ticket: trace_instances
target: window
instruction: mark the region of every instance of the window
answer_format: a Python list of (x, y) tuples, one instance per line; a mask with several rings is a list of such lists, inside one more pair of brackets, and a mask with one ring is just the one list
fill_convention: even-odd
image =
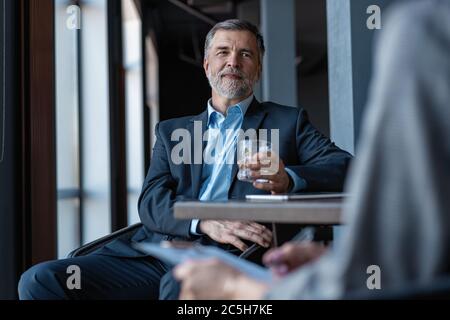
[(126, 114), (127, 178), (128, 202), (128, 224), (139, 222), (139, 218), (137, 208), (137, 202), (140, 192), (145, 174), (144, 167), (144, 111), (143, 94), (143, 74), (141, 20), (134, 4), (132, 0), (122, 0), (123, 30), (123, 51), (125, 74), (126, 110)]
[(71, 3), (65, 0), (56, 0), (55, 5), (55, 20), (56, 96), (57, 168), (57, 177), (58, 201), (57, 205), (58, 217), (58, 256), (62, 257), (81, 243), (80, 223), (81, 219), (80, 204), (81, 197), (80, 186), (80, 116), (78, 88), (79, 78), (79, 30), (71, 30), (66, 26), (67, 16), (66, 9)]
[[(111, 78), (109, 73), (108, 54), (108, 0), (89, 0), (79, 1), (55, 0), (55, 8), (56, 26), (55, 31), (56, 53), (57, 171), (58, 205), (58, 257), (63, 258), (72, 250), (111, 232), (111, 209), (114, 202), (111, 198), (111, 167), (111, 134), (115, 129), (110, 118), (111, 96), (109, 90)], [(118, 172), (127, 176), (127, 191), (128, 225), (138, 222), (137, 202), (145, 175), (144, 153), (149, 124), (145, 124), (146, 111), (144, 106), (142, 44), (142, 23), (133, 0), (122, 0), (122, 9), (123, 59), (122, 63), (125, 74), (125, 97), (126, 159), (127, 165), (126, 172)], [(81, 10), (81, 30), (68, 28), (67, 21), (70, 15), (67, 10), (69, 6), (77, 4)]]
[(155, 130), (156, 125), (159, 121), (159, 80), (158, 82), (159, 64), (158, 57), (155, 46), (154, 41), (150, 35), (147, 35), (145, 39), (146, 71), (146, 105), (150, 110), (150, 123), (149, 134), (151, 138), (150, 143), (153, 146), (156, 141)]
[(81, 94), (82, 140), (81, 156), (82, 170), (82, 208), (83, 212), (82, 223), (82, 243), (90, 242), (111, 232), (110, 199), (110, 160), (109, 119), (108, 64), (107, 31), (107, 0), (90, 0), (81, 2), (81, 8), (82, 16), (80, 49), (81, 57)]
[(107, 35), (106, 0), (79, 1), (77, 5), (81, 8), (81, 30), (67, 28), (68, 15), (67, 8), (76, 2), (65, 0), (55, 0), (56, 77), (57, 149), (58, 227), (58, 257), (63, 258), (72, 250), (88, 242), (110, 233), (110, 199), (109, 142)]

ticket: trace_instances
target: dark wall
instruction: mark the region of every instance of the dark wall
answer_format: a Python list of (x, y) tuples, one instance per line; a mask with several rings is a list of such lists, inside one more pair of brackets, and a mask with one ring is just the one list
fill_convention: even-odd
[(298, 99), (299, 105), (307, 110), (311, 121), (321, 132), (329, 136), (329, 103), (328, 80), (327, 45), (326, 0), (298, 0), (296, 3), (296, 37), (297, 57), (301, 59), (297, 67)]
[[(203, 57), (203, 48), (206, 35), (212, 26), (211, 24), (167, 1), (152, 0), (145, 2), (145, 13), (144, 24), (148, 34), (152, 34), (156, 44), (159, 66), (159, 107), (160, 121), (176, 117), (197, 114), (205, 110), (207, 102), (211, 95), (211, 90), (202, 67)], [(230, 17), (218, 16), (213, 19), (222, 20)]]
[(169, 46), (163, 46), (159, 52), (160, 62), (160, 120), (170, 119), (170, 118), (196, 114), (200, 113), (205, 110), (207, 102), (211, 95), (211, 91), (202, 67), (188, 62), (183, 61), (173, 52), (178, 52)]
[[(5, 89), (2, 80), (2, 84), (0, 87), (0, 163), (2, 162), (4, 155), (4, 116), (5, 116), (4, 93)], [(5, 48), (4, 38), (5, 24), (5, 13), (2, 7), (0, 11), (0, 79), (4, 80), (5, 76), (4, 63), (3, 63), (5, 56), (4, 50)]]
[(33, 264), (43, 261), (54, 259), (56, 255), (56, 178), (54, 112), (54, 30), (53, 26), (54, 9), (52, 0), (18, 1), (9, 0), (1, 2), (0, 6), (6, 5), (0, 12), (6, 20), (0, 21), (0, 33), (7, 35), (0, 43), (1, 48), (5, 53), (1, 60), (5, 68), (0, 72), (3, 98), (0, 96), (4, 114), (4, 153), (0, 164), (0, 299), (9, 299), (16, 298), (18, 280), (21, 273)]
[[(201, 65), (203, 54), (203, 46), (206, 34), (212, 26), (198, 18), (187, 13), (167, 1), (159, 1), (153, 0), (145, 2), (145, 16), (146, 30), (151, 31), (155, 36), (159, 60), (160, 114), (160, 120), (187, 115), (198, 114), (204, 110), (211, 91)], [(326, 0), (296, 0), (296, 41), (297, 57), (303, 58), (297, 67), (298, 85), (298, 103), (307, 110), (314, 125), (325, 134), (329, 136), (329, 111), (326, 14)], [(219, 21), (235, 17), (232, 12), (223, 12), (219, 16), (217, 11), (213, 18)], [(246, 10), (258, 11), (249, 4)], [(250, 17), (253, 12), (240, 13)], [(253, 4), (259, 7), (259, 2)]]
[[(2, 133), (0, 137), (0, 233), (0, 299), (12, 299), (16, 298), (18, 276), (22, 268), (20, 219), (21, 207), (20, 191), (21, 187), (20, 156), (21, 147), (20, 120), (18, 94), (18, 79), (17, 75), (18, 65), (17, 38), (13, 33), (17, 19), (17, 1), (3, 1), (0, 5), (7, 6), (0, 11), (0, 75), (4, 84), (0, 88), (0, 120)], [(3, 37), (6, 25), (6, 38)]]

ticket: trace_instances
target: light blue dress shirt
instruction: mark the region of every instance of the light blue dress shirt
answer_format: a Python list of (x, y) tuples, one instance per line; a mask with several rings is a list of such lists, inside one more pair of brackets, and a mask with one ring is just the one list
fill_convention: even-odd
[[(204, 201), (218, 201), (227, 200), (229, 190), (232, 180), (231, 176), (236, 147), (237, 133), (242, 126), (244, 116), (253, 99), (252, 95), (236, 105), (228, 108), (226, 116), (212, 108), (211, 100), (208, 101), (208, 121), (207, 125), (208, 135), (208, 140), (204, 151), (205, 157), (203, 161), (201, 184), (199, 195), (199, 200)], [(294, 184), (292, 192), (297, 192), (305, 188), (306, 182), (291, 170), (286, 168), (287, 173), (291, 176)], [(195, 219), (191, 221), (190, 233), (196, 235), (200, 235), (196, 232), (199, 219)], [(215, 161), (208, 161), (212, 159)]]

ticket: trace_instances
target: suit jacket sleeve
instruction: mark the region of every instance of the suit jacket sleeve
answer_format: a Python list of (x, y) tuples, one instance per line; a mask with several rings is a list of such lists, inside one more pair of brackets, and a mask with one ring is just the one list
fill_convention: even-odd
[(169, 163), (168, 153), (161, 138), (158, 124), (155, 130), (157, 140), (153, 149), (153, 153), (150, 166), (138, 203), (139, 215), (142, 223), (151, 230), (158, 233), (188, 238), (192, 237), (189, 232), (191, 220), (185, 220), (175, 219), (173, 212), (173, 207), (174, 203), (184, 199), (184, 196), (176, 195), (177, 182), (174, 179), (171, 174)]
[(325, 136), (318, 131), (309, 121), (306, 111), (301, 108), (298, 118), (296, 128), (296, 141), (300, 165), (292, 166), (287, 166), (306, 182), (306, 191), (334, 191), (338, 192), (343, 190), (347, 169), (352, 156), (347, 152), (340, 149)]

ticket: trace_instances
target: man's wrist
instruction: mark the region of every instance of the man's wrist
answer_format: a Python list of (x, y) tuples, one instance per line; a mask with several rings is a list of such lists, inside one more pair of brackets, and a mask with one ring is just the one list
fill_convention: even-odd
[(202, 220), (199, 220), (196, 227), (196, 233), (199, 235), (204, 235), (204, 233), (201, 229), (201, 226)]
[(202, 235), (200, 231), (199, 233), (199, 228), (200, 220), (196, 219), (194, 219), (191, 221), (190, 230), (190, 234), (194, 236), (198, 236)]
[(290, 179), (290, 183), (292, 183), (289, 188), (288, 192), (290, 193), (294, 193), (302, 191), (306, 189), (307, 185), (306, 181), (302, 178), (295, 172), (291, 169), (287, 167), (285, 169)]
[(291, 193), (293, 190), (295, 185), (293, 180), (290, 174), (288, 172), (287, 174), (289, 182), (287, 190), (287, 193)]

